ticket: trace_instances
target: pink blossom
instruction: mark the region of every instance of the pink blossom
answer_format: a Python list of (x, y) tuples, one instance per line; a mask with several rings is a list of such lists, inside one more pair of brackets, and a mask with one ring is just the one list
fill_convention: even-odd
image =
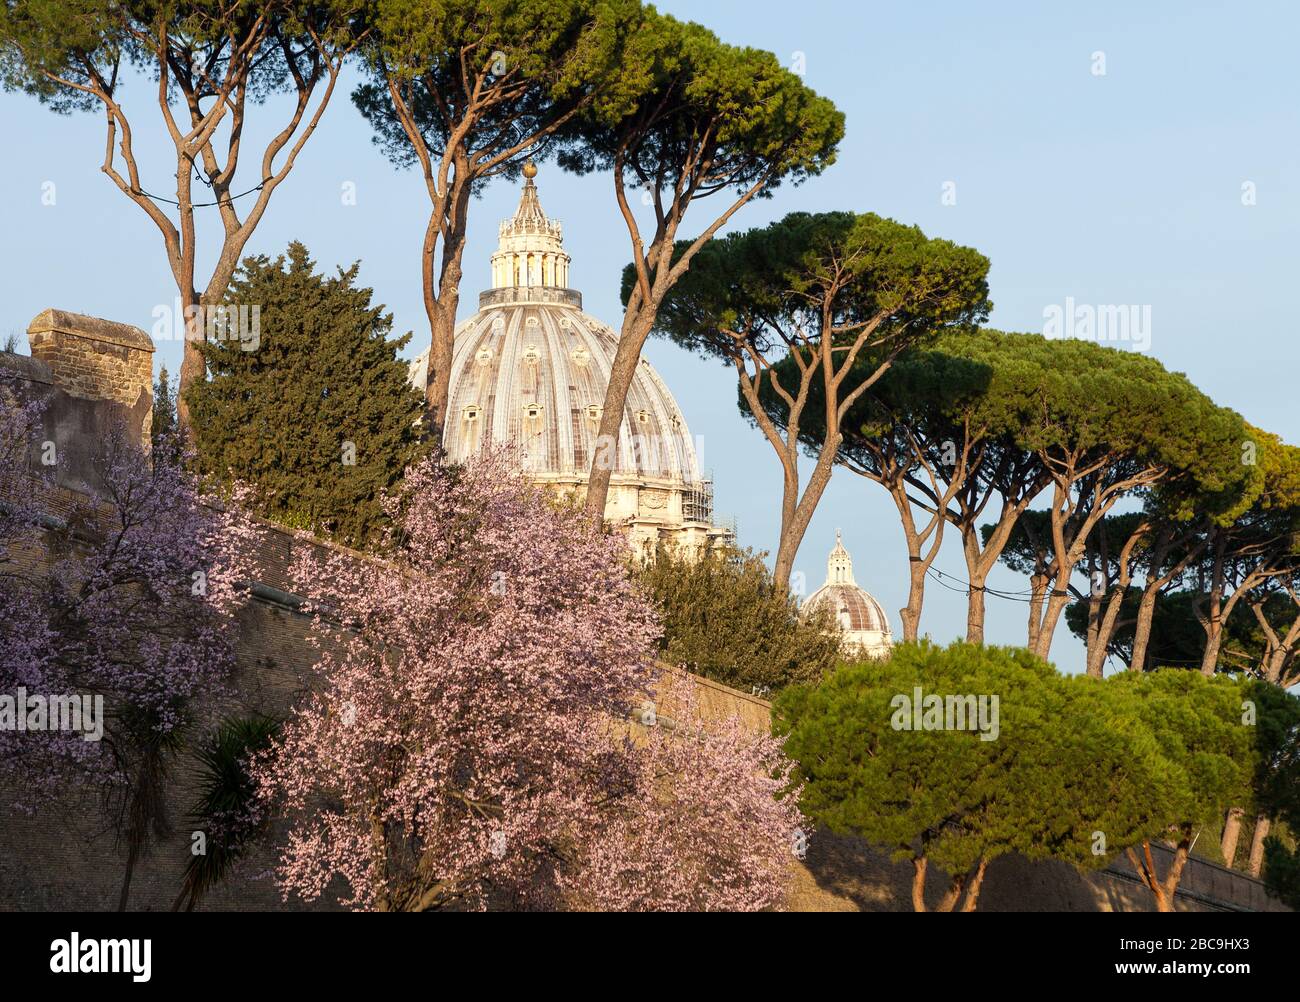
[(629, 577), (625, 542), (593, 525), (582, 510), (559, 505), (520, 476), (499, 451), (454, 469), (428, 461), (408, 472), (401, 492), (386, 501), (395, 526), (378, 561), (340, 553), (304, 556), (294, 570), (297, 589), (307, 597), (320, 654), (318, 686), (285, 727), (279, 744), (253, 767), (263, 798), (290, 821), (276, 876), (284, 893), (310, 899), (334, 892), (350, 907), (403, 910), (443, 907), (604, 908), (767, 907), (778, 903), (790, 860), (787, 842), (797, 818), (793, 802), (773, 799), (787, 769), (773, 741), (742, 735), (734, 721), (698, 740), (652, 733), (639, 741), (628, 722), (658, 681), (652, 657), (658, 629), (653, 610)]

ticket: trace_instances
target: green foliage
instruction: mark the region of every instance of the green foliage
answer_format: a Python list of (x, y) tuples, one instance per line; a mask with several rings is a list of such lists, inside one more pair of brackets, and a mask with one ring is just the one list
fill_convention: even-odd
[[(1052, 667), (1022, 650), (956, 643), (944, 649), (924, 642), (898, 645), (890, 661), (842, 667), (819, 686), (797, 686), (781, 696), (777, 706), (777, 731), (789, 734), (786, 749), (800, 764), (805, 814), (835, 832), (856, 834), (905, 858), (921, 854), (955, 875), (1009, 850), (1066, 860), (1078, 866), (1099, 866), (1121, 845), (1112, 840), (1104, 854), (1095, 854), (1093, 832), (1111, 830), (1134, 838), (1133, 825), (1117, 817), (1112, 796), (1131, 766), (1126, 744), (1093, 720), (1062, 727), (1071, 689)], [(998, 697), (998, 726), (995, 739), (985, 741), (976, 729), (900, 729), (898, 713), (918, 687), (926, 697)]]
[(1292, 832), (1300, 831), (1300, 697), (1258, 679), (1245, 682), (1245, 698), (1249, 700), (1255, 713), (1255, 773), (1253, 783), (1255, 811), (1282, 820)]
[(839, 657), (840, 634), (832, 616), (824, 610), (802, 618), (795, 601), (776, 585), (761, 556), (739, 548), (714, 551), (695, 559), (661, 544), (653, 557), (638, 568), (638, 577), (658, 608), (664, 631), (660, 644), (662, 659), (722, 683), (748, 691), (776, 692), (793, 683), (815, 682), (835, 667)]
[[(1034, 366), (1026, 364), (1021, 337), (987, 329), (957, 329), (944, 331), (935, 341), (905, 354), (849, 412), (843, 422), (845, 441), (841, 449), (847, 459), (870, 464), (870, 450), (862, 448), (865, 442), (914, 434), (934, 452), (942, 442), (990, 442), (1005, 450), (1017, 432), (1032, 420), (1036, 385)], [(807, 434), (817, 443), (824, 437), (817, 425), (809, 424)], [(815, 403), (808, 420), (817, 421)]]
[(263, 822), (254, 809), (255, 786), (247, 771), (249, 759), (269, 748), (279, 729), (279, 723), (267, 716), (225, 719), (197, 750), (200, 793), (191, 814), (195, 830), (203, 832), (206, 838), (206, 852), (190, 855), (182, 882), (182, 889), (173, 910), (183, 907), (191, 911), (209, 890), (227, 877), (232, 867), (243, 855), (249, 842), (263, 829)]
[(1300, 910), (1300, 846), (1293, 837), (1300, 829), (1300, 698), (1272, 685), (1254, 681), (1250, 686), (1250, 694), (1258, 709), (1256, 746), (1258, 758), (1255, 786), (1255, 809), (1279, 820), (1291, 832), (1290, 845), (1278, 836), (1278, 828), (1265, 840), (1264, 879), (1269, 892), (1293, 909)]
[[(1259, 489), (1261, 471), (1242, 462), (1242, 445), (1252, 433), (1237, 413), (1217, 406), (1180, 374), (1169, 372), (1152, 358), (1080, 340), (1050, 340), (1039, 335), (961, 329), (949, 331), (931, 345), (903, 356), (844, 421), (846, 434), (870, 438), (917, 429), (925, 442), (958, 441), (973, 428), (1002, 452), (1009, 450), (1057, 457), (1072, 453), (1084, 460), (1107, 461), (1107, 476), (1128, 475), (1143, 464), (1169, 469), (1152, 498), (1171, 516), (1211, 515), (1230, 520)], [(845, 443), (848, 459), (859, 455), (850, 436)], [(810, 441), (820, 441), (821, 431), (809, 425)]]
[[(1205, 632), (1196, 615), (1197, 605), (1204, 605), (1205, 594), (1193, 591), (1178, 590), (1156, 594), (1146, 666), (1147, 670), (1162, 668), (1196, 668), (1200, 666), (1206, 638)], [(1246, 604), (1238, 603), (1223, 623), (1224, 638), (1218, 661), (1219, 670), (1252, 674), (1258, 671), (1265, 658), (1266, 637)], [(1117, 628), (1108, 645), (1108, 653), (1127, 665), (1131, 664), (1136, 619), (1141, 590), (1131, 587), (1123, 599)], [(1071, 632), (1081, 639), (1087, 639), (1088, 603), (1086, 598), (1078, 598), (1066, 609), (1066, 620)], [(1279, 619), (1288, 614), (1291, 620), (1296, 616), (1296, 605), (1288, 596), (1275, 594), (1267, 597), (1264, 603), (1265, 614)]]
[[(770, 52), (727, 45), (699, 24), (682, 22), (645, 5), (629, 32), (619, 73), (609, 80), (565, 134), (569, 142), (560, 159), (567, 168), (582, 173), (622, 168), (649, 182), (652, 192), (672, 191), (680, 175), (696, 175), (685, 194), (687, 200), (708, 195), (720, 187), (744, 188), (765, 181), (764, 197), (784, 179), (796, 183), (820, 173), (833, 162), (844, 128), (844, 117), (829, 100), (818, 96)], [(695, 166), (708, 164), (701, 174)]]
[(154, 384), (151, 438), (156, 439), (174, 434), (176, 430), (177, 422), (175, 392), (170, 383), (168, 372), (164, 366)]
[[(1169, 829), (1210, 825), (1226, 808), (1248, 796), (1257, 755), (1253, 729), (1242, 722), (1243, 687), (1225, 678), (1207, 679), (1195, 672), (1129, 673), (1111, 680), (1063, 676), (1025, 651), (956, 643), (944, 649), (925, 642), (898, 645), (890, 662), (842, 667), (817, 686), (793, 686), (777, 700), (776, 730), (788, 735), (786, 749), (800, 764), (803, 809), (810, 819), (836, 832), (855, 834), (902, 857), (924, 856), (955, 875), (1005, 851), (1062, 860), (1082, 868), (1101, 866), (1118, 851), (1164, 835)], [(944, 728), (940, 720), (927, 722), (927, 729), (901, 729), (899, 716), (919, 686), (925, 696), (997, 696), (1000, 716), (996, 739), (985, 741), (975, 729)]]
[(1259, 473), (1240, 459), (1249, 428), (1237, 413), (1215, 405), (1182, 374), (1168, 371), (1154, 358), (1076, 339), (1052, 340), (1036, 335), (1004, 335), (1006, 348), (1015, 354), (1019, 378), (1032, 388), (1033, 409), (1028, 419), (1013, 417), (1016, 443), (1022, 448), (1050, 458), (1074, 455), (1081, 461), (1108, 461), (1104, 479), (1112, 480), (1149, 465), (1167, 470), (1153, 496), (1174, 517), (1190, 517), (1193, 513), (1231, 518), (1257, 489)]
[[(1163, 668), (1197, 668), (1200, 664), (1206, 634), (1195, 617), (1194, 604), (1198, 596), (1189, 592), (1158, 593), (1154, 600), (1154, 608), (1145, 666), (1147, 670)], [(1128, 667), (1131, 663), (1141, 588), (1129, 587), (1122, 601), (1115, 631), (1107, 645), (1107, 652)], [(1066, 609), (1065, 617), (1068, 627), (1075, 636), (1086, 641), (1088, 630), (1089, 605), (1088, 598), (1076, 598)], [(1230, 634), (1244, 619), (1236, 610), (1226, 626)]]
[(1166, 826), (1213, 827), (1230, 806), (1248, 802), (1257, 765), (1256, 728), (1246, 721), (1243, 703), (1253, 692), (1241, 683), (1224, 676), (1209, 678), (1196, 671), (1168, 669), (1153, 672), (1116, 674), (1100, 685), (1107, 695), (1117, 699), (1112, 720), (1124, 716), (1137, 721), (1154, 736), (1163, 765), (1151, 788), (1151, 796), (1159, 798)]
[[(127, 75), (128, 65), (157, 72), (159, 38), (167, 38), (168, 69), (172, 80), (203, 98), (215, 96), (214, 83), (223, 79), (235, 49), (251, 37), (260, 42), (252, 51), (241, 51), (250, 96), (258, 98), (291, 85), (286, 56), (292, 52), (297, 72), (310, 73), (313, 38), (332, 44), (347, 43), (359, 4), (351, 0), (314, 0), (310, 3), (270, 0), (189, 0), (164, 3), (122, 2), (118, 0), (28, 0), (0, 5), (0, 79), (6, 88), (30, 93), (55, 111), (94, 110), (100, 106), (93, 90), (113, 93)], [(270, 23), (268, 32), (254, 27), (259, 20)]]
[(1040, 371), (1037, 415), (1019, 434), (1023, 447), (1047, 456), (1112, 457), (1110, 479), (1146, 465), (1169, 469), (1158, 490), (1182, 502), (1184, 516), (1193, 513), (1192, 496), (1170, 494), (1171, 487), (1184, 481), (1195, 482), (1197, 511), (1221, 513), (1232, 510), (1258, 475), (1240, 459), (1247, 426), (1237, 413), (1218, 407), (1179, 373), (1169, 372), (1154, 358), (1081, 340), (1053, 340), (1022, 334), (1020, 345)]
[(1289, 850), (1280, 838), (1270, 835), (1264, 841), (1264, 863), (1263, 876), (1268, 892), (1292, 909), (1300, 911), (1300, 848)]
[[(790, 344), (828, 336), (836, 343), (853, 343), (859, 327), (877, 317), (885, 318), (870, 339), (877, 350), (865, 350), (857, 363), (868, 375), (894, 343), (915, 341), (948, 327), (974, 324), (988, 314), (987, 259), (974, 250), (940, 239), (927, 238), (920, 229), (867, 213), (836, 212), (817, 214), (795, 212), (768, 226), (717, 238), (702, 249), (659, 309), (655, 331), (690, 350), (726, 361), (745, 351), (735, 335), (742, 334), (762, 355)], [(633, 266), (624, 270), (622, 293), (626, 304), (636, 283)], [(823, 331), (822, 303), (830, 296), (835, 329)], [(796, 378), (785, 381), (787, 386), (799, 384)]]
[[(930, 483), (927, 467), (943, 485), (959, 474), (955, 458), (969, 450), (965, 472), (973, 508), (982, 492), (1033, 493), (1026, 485), (1041, 474), (1039, 464), (1017, 438), (1034, 421), (1041, 399), (1043, 367), (1034, 360), (1032, 337), (967, 326), (983, 314), (971, 305), (948, 318), (934, 338), (909, 348), (846, 412), (840, 424), (839, 462), (875, 478), (906, 477), (909, 493), (932, 503), (943, 492)], [(824, 389), (814, 380), (800, 418), (800, 441), (811, 453), (820, 450), (826, 439)], [(789, 406), (768, 384), (761, 397), (765, 412), (781, 427), (788, 428)], [(849, 388), (871, 377), (879, 361), (869, 353), (858, 358), (844, 380)], [(797, 381), (798, 361), (789, 358), (776, 366), (776, 377), (787, 387)]]
[(518, 171), (517, 146), (525, 137), (545, 137), (621, 73), (620, 55), (627, 36), (640, 16), (636, 0), (381, 0), (370, 9), (371, 38), (364, 50), (370, 78), (353, 92), (353, 101), (375, 130), (374, 140), (396, 165), (409, 166), (419, 159), (388, 93), (390, 80), (397, 86), (429, 150), (440, 156), (452, 141), (473, 161), (462, 168), (477, 180), (477, 169), (500, 156), (507, 156), (504, 172), (512, 175)]
[(255, 340), (211, 339), (202, 346), (211, 377), (188, 394), (201, 467), (207, 474), (249, 482), (256, 490), (259, 512), (272, 519), (325, 534), (350, 545), (363, 545), (384, 522), (378, 499), (427, 448), (419, 442), (414, 423), (423, 411), (422, 397), (407, 382), (407, 366), (397, 355), (411, 335), (390, 339), (392, 316), (371, 305), (372, 290), (356, 287), (357, 264), (329, 278), (317, 274), (304, 246), (295, 241), (284, 258), (248, 257), (232, 284), (227, 301), (231, 307), (260, 307), (260, 332)]

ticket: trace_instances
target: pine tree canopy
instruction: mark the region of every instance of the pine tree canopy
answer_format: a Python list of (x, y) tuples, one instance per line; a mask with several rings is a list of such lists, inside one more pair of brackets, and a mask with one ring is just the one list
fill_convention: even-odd
[(323, 534), (348, 545), (363, 546), (384, 522), (378, 499), (425, 450), (414, 424), (422, 412), (422, 396), (407, 383), (407, 364), (397, 357), (411, 335), (391, 339), (392, 316), (371, 302), (372, 289), (356, 287), (358, 263), (330, 278), (317, 272), (304, 244), (293, 242), (286, 256), (246, 258), (225, 299), (231, 315), (226, 337), (209, 338), (203, 346), (209, 378), (188, 392), (201, 470), (223, 480), (241, 479), (255, 488), (259, 513), (270, 519)]

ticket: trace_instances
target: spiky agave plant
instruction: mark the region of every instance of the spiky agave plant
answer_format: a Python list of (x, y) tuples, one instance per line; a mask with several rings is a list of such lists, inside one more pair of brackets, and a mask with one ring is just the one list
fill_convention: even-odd
[(197, 751), (201, 790), (191, 814), (196, 830), (205, 833), (205, 851), (191, 856), (183, 877), (181, 889), (172, 906), (172, 911), (192, 911), (206, 893), (226, 878), (249, 844), (264, 828), (265, 819), (253, 804), (254, 785), (246, 769), (251, 757), (269, 746), (278, 733), (279, 721), (265, 716), (256, 715), (248, 717), (231, 717), (222, 721)]

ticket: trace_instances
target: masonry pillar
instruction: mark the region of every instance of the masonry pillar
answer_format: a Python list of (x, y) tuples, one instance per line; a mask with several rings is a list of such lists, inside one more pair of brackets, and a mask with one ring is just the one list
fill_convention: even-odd
[[(27, 332), (32, 357), (49, 366), (55, 387), (73, 399), (96, 402), (102, 425), (120, 419), (145, 448), (149, 446), (152, 418), (154, 344), (147, 334), (138, 327), (48, 308), (32, 320)], [(100, 435), (111, 429), (101, 426)]]

